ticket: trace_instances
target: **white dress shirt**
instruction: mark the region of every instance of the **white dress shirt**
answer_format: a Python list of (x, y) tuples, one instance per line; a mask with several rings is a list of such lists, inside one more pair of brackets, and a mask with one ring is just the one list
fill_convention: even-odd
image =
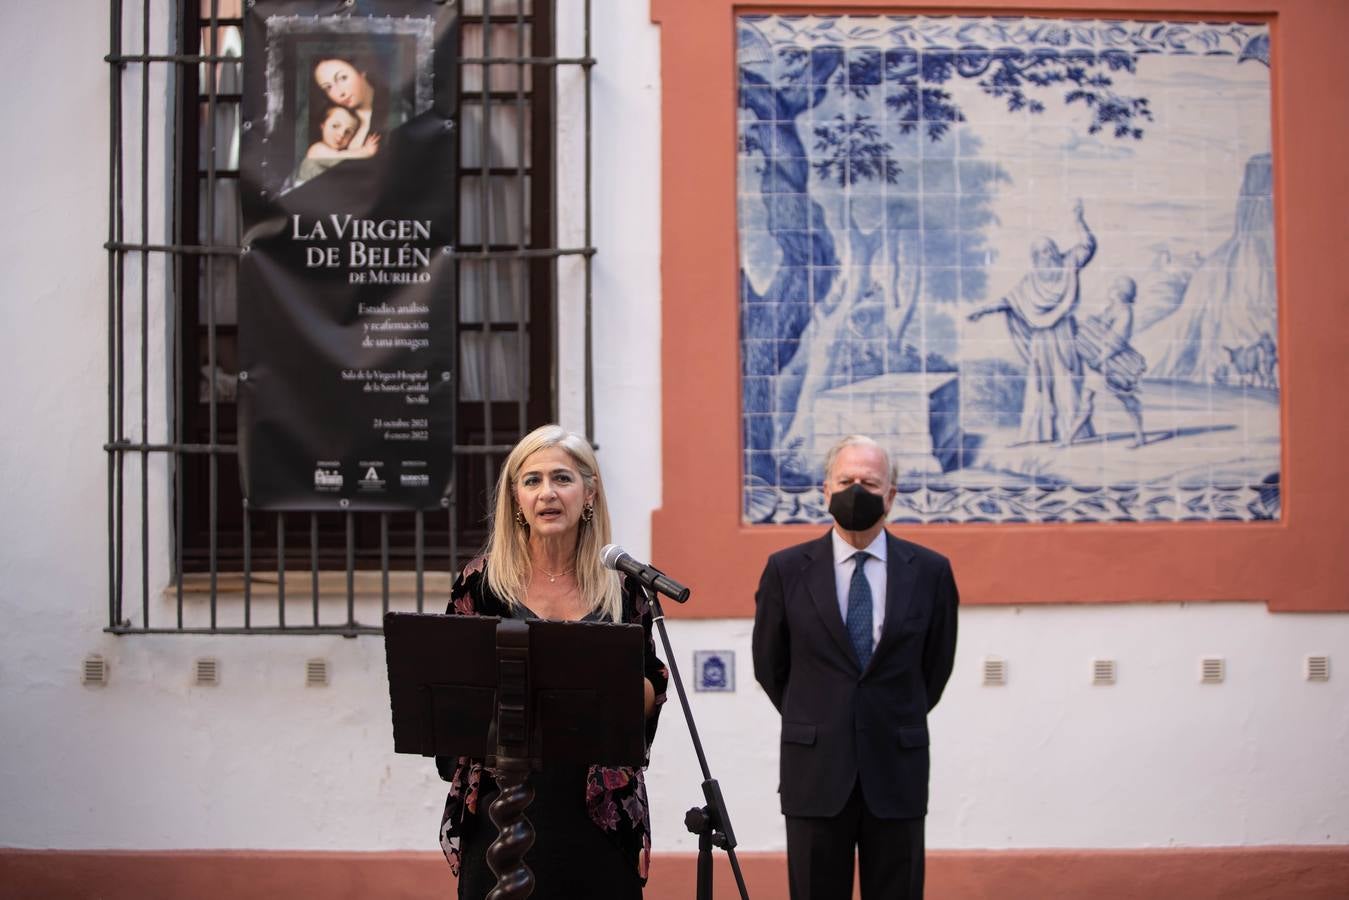
[[(873, 650), (879, 640), (885, 616), (887, 577), (886, 554), (887, 531), (883, 528), (876, 537), (863, 551), (871, 555), (866, 559), (863, 570), (871, 589), (872, 599), (872, 641)], [(858, 550), (846, 541), (836, 528), (831, 530), (837, 600), (843, 621), (847, 622), (847, 601), (850, 584), (856, 564), (852, 557)]]

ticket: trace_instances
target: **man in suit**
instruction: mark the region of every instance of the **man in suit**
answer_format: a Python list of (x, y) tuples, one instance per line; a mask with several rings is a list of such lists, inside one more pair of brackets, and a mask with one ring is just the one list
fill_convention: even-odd
[(885, 450), (870, 438), (854, 434), (841, 440), (826, 456), (824, 493), (836, 525), (827, 535), (774, 553), (767, 561), (756, 596), (753, 648), (754, 674), (781, 715), (780, 800), (786, 823), (790, 887), (793, 900), (850, 900), (856, 851), (863, 900), (923, 897), (924, 835), (929, 769), (927, 714), (938, 702), (952, 669), (956, 641), (958, 596), (949, 560), (933, 551), (890, 535), (883, 526), (894, 500), (896, 475)]

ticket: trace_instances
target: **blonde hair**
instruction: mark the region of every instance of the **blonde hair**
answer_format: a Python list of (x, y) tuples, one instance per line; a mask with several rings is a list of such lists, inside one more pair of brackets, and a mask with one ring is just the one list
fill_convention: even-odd
[(622, 602), (618, 573), (604, 568), (600, 555), (601, 548), (611, 540), (611, 528), (607, 502), (594, 451), (586, 439), (555, 424), (549, 424), (536, 429), (520, 440), (510, 452), (498, 476), (486, 550), (488, 582), (494, 592), (514, 608), (521, 603), (531, 568), (528, 545), (529, 529), (517, 523), (514, 489), (520, 470), (531, 455), (543, 449), (559, 447), (566, 451), (576, 466), (585, 487), (593, 493), (591, 519), (579, 521), (574, 566), (577, 584), (591, 611), (605, 613), (615, 622), (622, 622)]

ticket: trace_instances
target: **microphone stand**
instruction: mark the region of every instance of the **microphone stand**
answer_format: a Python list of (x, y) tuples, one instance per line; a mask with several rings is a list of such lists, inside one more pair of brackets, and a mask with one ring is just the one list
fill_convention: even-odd
[(712, 847), (718, 847), (726, 851), (738, 888), (741, 900), (750, 900), (735, 852), (736, 841), (718, 782), (712, 778), (667, 632), (664, 613), (657, 592), (644, 584), (642, 588), (647, 596), (653, 611), (653, 620), (659, 632), (670, 674), (678, 696), (703, 777), (702, 787), (705, 805), (692, 808), (686, 813), (685, 824), (688, 831), (699, 836), (696, 900), (713, 900), (713, 870)]

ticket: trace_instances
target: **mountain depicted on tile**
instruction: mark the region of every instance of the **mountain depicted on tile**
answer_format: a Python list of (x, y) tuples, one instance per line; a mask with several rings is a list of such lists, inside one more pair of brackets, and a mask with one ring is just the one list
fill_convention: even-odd
[(901, 470), (894, 522), (1264, 521), (1280, 516), (1280, 401), (1270, 124), (1269, 33), (1263, 23), (1083, 20), (1027, 17), (755, 15), (738, 17), (738, 218), (741, 316), (744, 518), (753, 523), (824, 522), (822, 455), (843, 434), (866, 433), (885, 443)]

